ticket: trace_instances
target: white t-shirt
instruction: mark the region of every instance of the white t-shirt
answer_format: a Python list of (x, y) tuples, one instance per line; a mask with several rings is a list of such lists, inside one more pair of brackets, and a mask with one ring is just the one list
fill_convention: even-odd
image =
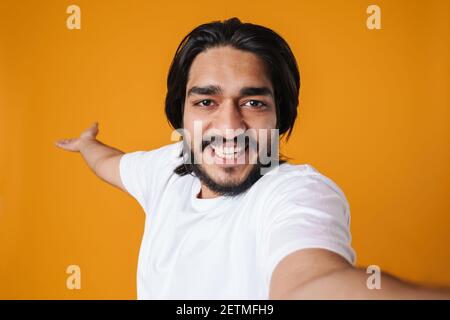
[(271, 274), (276, 266), (286, 255), (303, 248), (324, 248), (337, 253), (354, 265), (355, 255), (351, 245), (349, 206), (344, 194), (335, 183), (309, 165), (293, 165), (286, 163), (266, 174), (244, 193), (235, 197), (219, 197), (211, 199), (200, 199), (196, 197), (200, 189), (199, 179), (191, 175), (179, 176), (172, 170), (183, 161), (179, 156), (182, 144), (178, 142), (150, 151), (138, 151), (125, 154), (120, 160), (120, 175), (125, 188), (140, 203), (146, 214), (145, 228), (139, 255), (137, 278), (137, 299), (268, 299)]

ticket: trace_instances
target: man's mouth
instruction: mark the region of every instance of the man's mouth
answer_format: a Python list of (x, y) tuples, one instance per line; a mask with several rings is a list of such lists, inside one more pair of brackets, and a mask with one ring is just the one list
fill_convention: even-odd
[(246, 164), (249, 160), (250, 154), (250, 144), (248, 139), (233, 139), (227, 140), (219, 138), (214, 138), (209, 141), (203, 141), (202, 148), (205, 151), (203, 160), (208, 164), (213, 164), (226, 167), (235, 166)]
[(245, 153), (245, 152), (248, 148), (248, 144), (243, 145), (241, 144), (239, 145), (235, 143), (229, 144), (217, 144), (212, 143), (210, 146), (214, 152), (215, 153), (213, 154), (219, 158), (226, 160), (231, 160), (236, 159)]

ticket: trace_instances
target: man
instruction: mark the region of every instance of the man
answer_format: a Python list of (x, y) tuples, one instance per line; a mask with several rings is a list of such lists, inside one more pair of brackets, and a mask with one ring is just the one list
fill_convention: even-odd
[(139, 151), (125, 154), (96, 140), (98, 123), (84, 131), (79, 138), (60, 140), (56, 145), (66, 150), (80, 152), (92, 170), (103, 180), (131, 194), (146, 211), (146, 224), (139, 257), (137, 281), (139, 299), (268, 299), (341, 298), (445, 298), (444, 292), (414, 287), (384, 274), (381, 290), (368, 290), (366, 271), (354, 268), (355, 255), (351, 245), (349, 206), (343, 193), (336, 184), (309, 165), (293, 165), (279, 160), (277, 145), (280, 136), (289, 137), (296, 119), (300, 84), (297, 63), (287, 43), (271, 29), (233, 19), (201, 25), (185, 37), (178, 48), (169, 71), (165, 113), (172, 126), (182, 134), (182, 141), (150, 151)]

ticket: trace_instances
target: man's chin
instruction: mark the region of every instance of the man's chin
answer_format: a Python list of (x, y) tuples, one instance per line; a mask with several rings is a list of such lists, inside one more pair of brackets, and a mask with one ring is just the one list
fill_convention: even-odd
[(256, 164), (237, 164), (232, 165), (216, 164), (201, 165), (195, 164), (193, 167), (193, 171), (203, 184), (207, 186), (211, 190), (219, 195), (228, 196), (236, 196), (248, 190), (261, 176), (260, 166)]
[(204, 165), (200, 168), (212, 179), (217, 183), (225, 185), (236, 186), (243, 182), (248, 176), (252, 169), (253, 165), (245, 164), (238, 164), (240, 165), (232, 164), (228, 164), (222, 163), (220, 164)]

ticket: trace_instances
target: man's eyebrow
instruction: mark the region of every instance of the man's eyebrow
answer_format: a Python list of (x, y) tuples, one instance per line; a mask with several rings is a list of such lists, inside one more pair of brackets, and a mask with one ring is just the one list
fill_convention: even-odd
[(215, 85), (209, 85), (207, 86), (200, 87), (198, 86), (194, 86), (189, 89), (187, 93), (187, 96), (189, 96), (193, 94), (206, 95), (217, 95), (221, 93), (222, 91), (220, 87)]
[[(204, 95), (217, 95), (222, 93), (221, 87), (214, 85), (209, 85), (201, 87), (199, 86), (194, 86), (189, 89), (187, 93), (187, 97), (193, 94)], [(240, 96), (274, 96), (272, 90), (267, 87), (243, 87), (240, 91)]]
[(243, 96), (274, 96), (272, 91), (270, 88), (266, 87), (245, 87), (240, 90), (240, 95)]

